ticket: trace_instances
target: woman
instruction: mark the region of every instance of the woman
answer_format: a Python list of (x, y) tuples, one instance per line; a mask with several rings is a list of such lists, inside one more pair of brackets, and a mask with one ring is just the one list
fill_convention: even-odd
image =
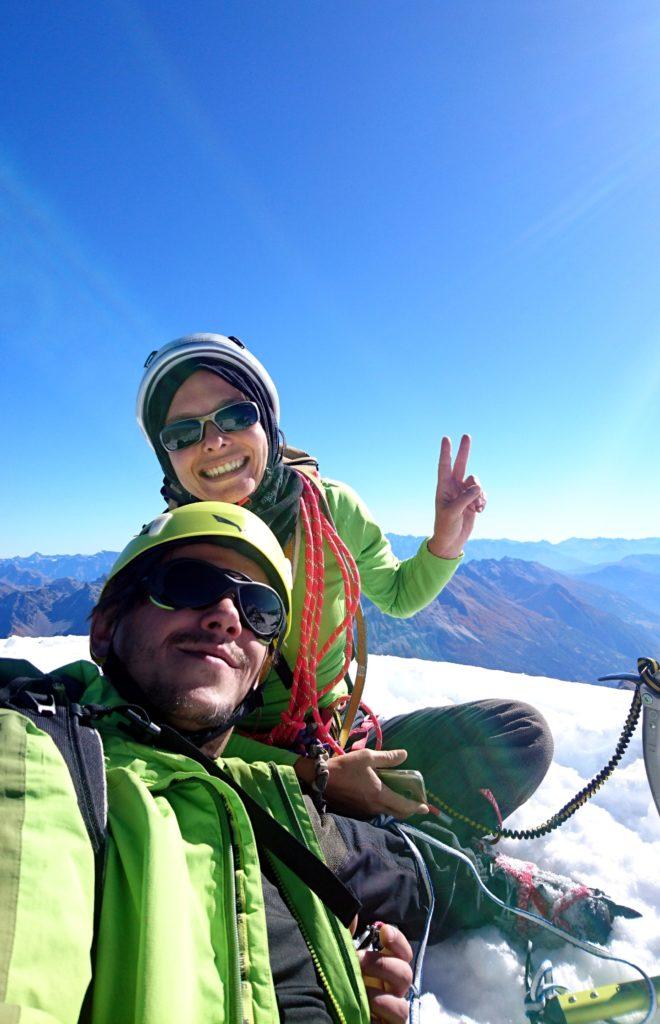
[[(266, 370), (237, 338), (198, 333), (174, 341), (149, 356), (138, 395), (137, 418), (165, 473), (163, 493), (171, 507), (197, 500), (220, 500), (246, 505), (269, 525), (291, 559), (294, 568), (293, 629), (282, 651), (278, 673), (272, 671), (263, 689), (265, 705), (242, 723), (242, 735), (232, 739), (226, 753), (248, 760), (273, 760), (292, 764), (301, 780), (311, 783), (327, 780), (326, 794), (334, 809), (356, 813), (390, 813), (403, 817), (427, 808), (390, 791), (373, 770), (405, 763), (421, 771), (433, 796), (492, 828), (531, 794), (547, 771), (553, 744), (545, 722), (532, 707), (505, 701), (483, 701), (451, 708), (427, 709), (386, 722), (381, 732), (385, 750), (356, 749), (323, 765), (318, 742), (340, 754), (335, 711), (346, 704), (346, 675), (352, 652), (352, 625), (361, 590), (382, 610), (394, 616), (410, 616), (432, 601), (454, 573), (477, 515), (486, 505), (478, 479), (466, 473), (470, 442), (464, 435), (452, 467), (450, 439), (442, 438), (433, 534), (412, 558), (398, 562), (388, 542), (357, 495), (344, 484), (313, 477), (308, 468), (284, 462), (277, 390)], [(361, 728), (361, 744), (379, 744), (380, 724), (368, 715)]]

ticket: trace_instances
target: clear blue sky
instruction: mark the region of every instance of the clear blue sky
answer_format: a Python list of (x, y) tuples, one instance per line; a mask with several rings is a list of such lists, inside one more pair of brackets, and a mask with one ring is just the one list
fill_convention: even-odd
[(353, 483), (387, 531), (421, 533), (430, 530), (437, 451), (442, 433), (474, 435), (474, 464), (491, 498), (477, 535), (558, 540), (571, 535), (643, 536), (660, 534), (660, 11), (655, 0), (519, 0), (359, 0), (331, 3), (314, 0), (106, 0), (7, 0), (0, 23), (0, 311), (3, 514), (1, 555), (119, 548), (143, 521), (160, 510), (159, 471), (134, 422), (133, 402), (142, 363), (150, 350), (186, 331), (214, 330), (240, 335), (268, 365), (280, 388), (288, 440), (319, 455), (323, 473)]

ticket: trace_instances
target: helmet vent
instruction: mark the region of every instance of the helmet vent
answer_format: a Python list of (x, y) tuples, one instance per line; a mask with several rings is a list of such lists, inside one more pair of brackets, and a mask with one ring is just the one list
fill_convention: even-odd
[(160, 515), (142, 529), (140, 536), (144, 536), (144, 535), (152, 537), (159, 536), (167, 524), (172, 518), (172, 512), (167, 512)]

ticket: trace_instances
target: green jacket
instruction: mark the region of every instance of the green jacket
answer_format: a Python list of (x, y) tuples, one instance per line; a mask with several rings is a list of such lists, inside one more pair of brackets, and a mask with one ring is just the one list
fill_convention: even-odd
[[(400, 562), (394, 555), (389, 542), (357, 494), (345, 484), (325, 479), (321, 482), (338, 533), (355, 559), (360, 573), (362, 592), (384, 612), (395, 617), (408, 617), (429, 604), (450, 580), (462, 559), (440, 559), (429, 551), (425, 540), (413, 557)], [(320, 632), (320, 646), (324, 644), (345, 614), (343, 581), (334, 557), (325, 544), (324, 551), (326, 568), (323, 609)], [(274, 671), (270, 673), (264, 687), (264, 707), (241, 724), (241, 733), (251, 730), (259, 732), (270, 728), (279, 721), (280, 713), (287, 708), (290, 694)], [(300, 625), (306, 585), (304, 537), (300, 537), (298, 554), (294, 561), (294, 579), (291, 632), (283, 649), (284, 656), (291, 669), (296, 664), (300, 641)], [(272, 760), (285, 764), (294, 764), (298, 754), (263, 744), (234, 732), (226, 752), (247, 761)], [(317, 687), (320, 691), (337, 675), (343, 664), (345, 639), (342, 635), (332, 646), (318, 667)], [(320, 704), (326, 706), (348, 691), (343, 680), (321, 699)]]
[[(269, 963), (260, 868), (253, 830), (240, 797), (225, 783), (207, 774), (196, 761), (140, 744), (118, 729), (119, 715), (100, 722), (106, 762), (109, 833), (96, 945), (92, 952), (95, 904), (93, 856), (67, 767), (52, 740), (23, 715), (0, 709), (0, 1023), (8, 1024), (76, 1024), (91, 978), (92, 984), (90, 1024), (271, 1024), (279, 1021)], [(370, 1010), (348, 932), (285, 863), (272, 859), (282, 895), (298, 921), (325, 987), (327, 1007), (336, 1022), (367, 1024)], [(227, 760), (223, 765), (245, 789), (318, 856), (322, 856), (293, 772), (289, 768)], [(79, 662), (60, 671), (87, 683), (83, 703), (117, 704), (122, 701), (91, 663)]]

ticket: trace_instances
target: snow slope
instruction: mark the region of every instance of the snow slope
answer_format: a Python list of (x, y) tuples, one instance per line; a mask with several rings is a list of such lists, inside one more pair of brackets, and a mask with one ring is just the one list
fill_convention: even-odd
[[(555, 738), (555, 760), (539, 792), (506, 823), (520, 828), (543, 822), (589, 780), (611, 756), (632, 697), (629, 692), (452, 664), (374, 656), (370, 660), (365, 700), (385, 716), (429, 705), (440, 705), (492, 696), (519, 698), (533, 703), (547, 716)], [(610, 896), (643, 912), (641, 920), (617, 921), (610, 950), (656, 974), (660, 971), (660, 876), (654, 875), (653, 865), (660, 863), (660, 821), (648, 789), (642, 758), (640, 726), (619, 768), (605, 788), (564, 827), (541, 841), (502, 843), (503, 851), (604, 889)], [(471, 932), (466, 932), (430, 950), (425, 973), (422, 1024), (519, 1024), (523, 1023), (522, 956), (508, 945), (494, 926)], [(21, 638), (0, 640), (0, 656), (27, 658), (45, 670), (89, 655), (85, 637)], [(638, 977), (628, 969), (601, 961), (570, 947), (551, 951), (557, 981), (576, 989), (625, 977)]]

